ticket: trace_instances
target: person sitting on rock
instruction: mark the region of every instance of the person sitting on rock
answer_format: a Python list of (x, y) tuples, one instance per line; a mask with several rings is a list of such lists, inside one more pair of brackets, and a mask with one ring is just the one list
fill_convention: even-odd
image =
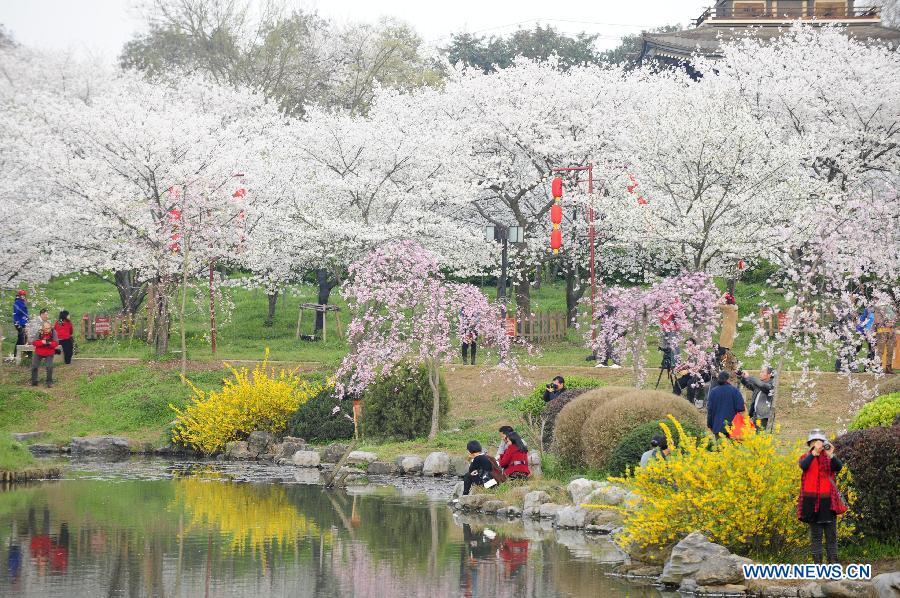
[(642, 454), (640, 461), (640, 467), (646, 467), (650, 461), (656, 458), (656, 455), (660, 455), (665, 460), (671, 452), (671, 450), (668, 446), (667, 440), (664, 435), (656, 435), (651, 440), (651, 448)]
[(471, 461), (469, 469), (463, 476), (463, 495), (468, 495), (471, 489), (472, 485), (484, 485), (488, 482), (493, 480), (493, 464), (490, 458), (483, 451), (481, 444), (476, 440), (470, 440), (467, 444), (467, 450)]
[(499, 428), (499, 432), (502, 439), (498, 453), (498, 464), (509, 479), (527, 479), (530, 475), (530, 470), (528, 464), (528, 447), (517, 432), (510, 426), (506, 425)]

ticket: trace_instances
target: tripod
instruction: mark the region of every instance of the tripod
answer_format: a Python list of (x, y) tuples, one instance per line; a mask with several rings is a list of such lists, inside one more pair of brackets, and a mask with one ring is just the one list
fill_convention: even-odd
[(659, 373), (655, 388), (658, 389), (664, 371), (666, 373), (670, 386), (674, 388), (674, 379), (672, 371), (673, 367), (673, 352), (671, 348), (657, 347), (663, 354), (662, 362), (659, 369)]

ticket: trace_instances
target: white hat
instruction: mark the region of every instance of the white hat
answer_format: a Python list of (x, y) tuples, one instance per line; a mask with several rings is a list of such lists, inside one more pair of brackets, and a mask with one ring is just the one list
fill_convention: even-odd
[(823, 430), (817, 428), (810, 431), (807, 441), (807, 445), (816, 440), (820, 440), (824, 442), (829, 442), (825, 435)]

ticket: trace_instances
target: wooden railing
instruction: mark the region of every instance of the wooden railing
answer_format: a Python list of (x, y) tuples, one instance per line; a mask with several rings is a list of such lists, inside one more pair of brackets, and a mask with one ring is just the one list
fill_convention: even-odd
[(537, 313), (517, 318), (507, 317), (507, 333), (511, 336), (525, 339), (531, 342), (541, 342), (561, 340), (566, 337), (567, 329), (566, 313), (560, 312), (556, 313)]
[(714, 20), (784, 20), (807, 19), (861, 19), (878, 17), (880, 13), (879, 7), (849, 7), (845, 5), (829, 5), (817, 6), (810, 3), (807, 7), (795, 6), (783, 6), (767, 7), (763, 5), (744, 7), (723, 6), (707, 8), (694, 22), (697, 26), (707, 21)]
[(147, 319), (144, 315), (136, 316), (125, 314), (112, 315), (94, 314), (83, 314), (81, 321), (81, 338), (85, 340), (95, 340), (107, 338), (124, 339), (147, 339)]

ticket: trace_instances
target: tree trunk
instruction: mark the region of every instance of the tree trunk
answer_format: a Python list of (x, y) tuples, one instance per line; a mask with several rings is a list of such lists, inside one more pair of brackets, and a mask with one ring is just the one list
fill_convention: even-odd
[[(318, 287), (317, 303), (321, 305), (327, 305), (329, 300), (331, 291), (337, 284), (336, 279), (331, 276), (328, 269), (321, 268), (316, 271)], [(321, 336), (324, 326), (324, 312), (316, 311), (314, 335)]]
[(269, 327), (273, 326), (274, 318), (278, 296), (277, 292), (267, 294), (268, 304), (268, 310), (266, 319), (264, 323), (265, 327)]
[(115, 284), (119, 295), (123, 313), (135, 315), (144, 300), (148, 290), (148, 284), (145, 282), (136, 282), (137, 271), (133, 270), (119, 270), (114, 273)]
[(431, 427), (428, 438), (430, 442), (434, 439), (439, 431), (440, 405), (440, 385), (439, 378), (440, 374), (437, 362), (433, 359), (427, 361), (427, 365), (429, 376), (429, 382), (433, 396), (433, 405)]
[(497, 284), (497, 299), (505, 299), (508, 283), (508, 242), (505, 238), (502, 240), (501, 263), (501, 269)]
[(586, 287), (580, 279), (578, 266), (576, 265), (565, 270), (566, 282), (567, 328), (576, 323), (578, 314), (578, 305), (585, 293)]
[(185, 241), (182, 245), (182, 255), (183, 259), (182, 263), (181, 300), (179, 311), (180, 343), (181, 343), (181, 369), (182, 383), (186, 385), (186, 369), (187, 365), (186, 346), (186, 340), (185, 317), (187, 300), (189, 273), (189, 242), (186, 235)]
[(528, 275), (528, 271), (523, 263), (516, 277), (516, 297), (517, 311), (520, 317), (526, 317), (531, 314), (530, 295), (531, 284)]
[(168, 299), (167, 293), (163, 283), (161, 281), (157, 281), (155, 290), (153, 294), (155, 299), (153, 310), (153, 342), (156, 356), (162, 356), (168, 352), (169, 331), (170, 321)]
[(540, 263), (538, 263), (535, 268), (534, 276), (533, 289), (537, 290), (541, 289), (542, 283), (542, 278), (544, 271), (543, 265)]

